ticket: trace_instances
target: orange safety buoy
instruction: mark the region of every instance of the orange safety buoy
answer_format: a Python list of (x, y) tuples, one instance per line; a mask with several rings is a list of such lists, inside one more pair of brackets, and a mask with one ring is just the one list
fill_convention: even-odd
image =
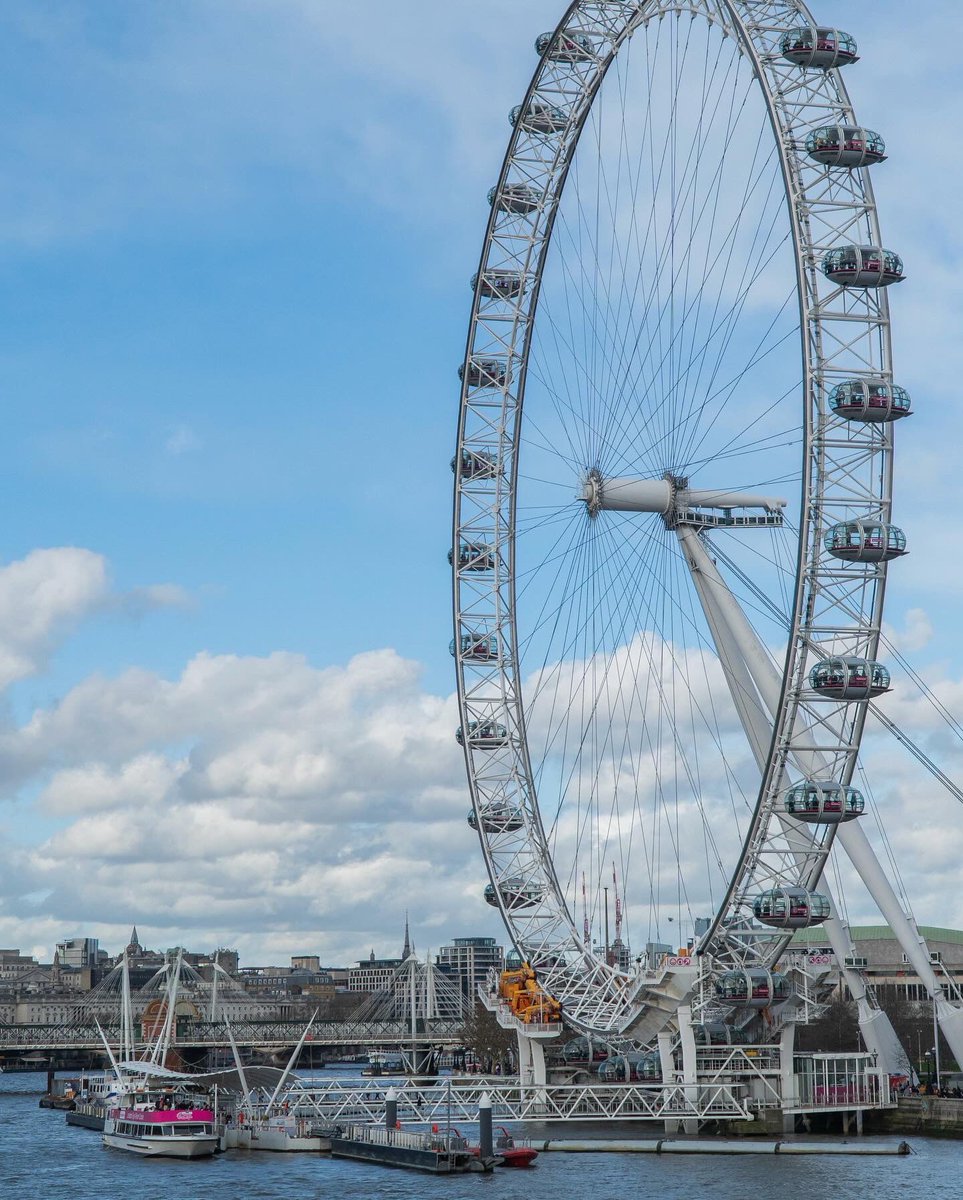
[(238, 1115), (238, 1124), (242, 1126), (245, 1122), (245, 1115), (244, 1111), (240, 1111)]

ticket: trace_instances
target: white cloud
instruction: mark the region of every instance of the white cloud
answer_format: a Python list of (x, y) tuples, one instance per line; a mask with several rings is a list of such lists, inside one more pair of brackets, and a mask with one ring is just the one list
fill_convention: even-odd
[(903, 616), (903, 630), (896, 630), (884, 622), (883, 631), (887, 641), (898, 651), (910, 654), (924, 649), (931, 641), (934, 635), (933, 625), (926, 611), (919, 607), (908, 610)]
[(42, 669), (59, 638), (81, 619), (97, 609), (109, 595), (105, 559), (87, 550), (76, 548), (34, 550), (23, 560), (0, 567), (0, 687), (5, 687)]
[(132, 758), (114, 770), (99, 762), (56, 771), (40, 794), (37, 806), (46, 813), (75, 817), (86, 812), (100, 812), (134, 804), (150, 808), (162, 806), (185, 766), (184, 761), (171, 761), (156, 753), (147, 753)]
[(34, 550), (21, 560), (0, 566), (0, 690), (44, 670), (58, 645), (84, 618), (113, 609), (139, 616), (159, 608), (185, 605), (188, 601), (186, 593), (174, 585), (152, 585), (120, 594), (111, 590), (105, 558), (89, 550), (73, 547)]
[[(17, 846), (9, 840), (0, 852), (3, 905), (0, 941), (17, 921), (15, 942), (43, 943), (76, 932), (92, 933), (114, 949), (134, 921), (156, 944), (237, 945), (248, 962), (312, 949), (331, 961), (350, 961), (372, 945), (380, 952), (393, 951), (407, 906), (422, 945), (472, 931), (504, 935), (481, 897), (485, 875), (475, 836), (466, 825), (467, 791), (452, 732), (457, 720), (453, 698), (430, 695), (421, 685), (418, 665), (387, 649), (360, 654), (343, 666), (317, 669), (299, 655), (276, 653), (264, 657), (200, 654), (174, 680), (132, 669), (113, 679), (91, 677), (0, 739), (3, 776), (25, 781), (27, 796), (38, 790), (37, 810), (58, 827), (38, 845)], [(738, 833), (717, 748), (706, 743), (698, 753), (704, 806), (684, 800), (673, 807), (671, 840), (657, 853), (639, 843), (635, 869), (622, 883), (632, 939), (639, 944), (654, 934), (647, 912), (648, 871), (665, 894), (675, 891), (675, 844), (682, 854), (691, 905), (701, 914), (716, 893), (714, 846), (730, 866)], [(878, 782), (870, 812), (879, 812), (905, 872), (918, 919), (931, 924), (963, 922), (963, 905), (947, 902), (946, 879), (956, 874), (956, 835), (947, 834), (945, 853), (921, 858), (937, 811), (951, 830), (960, 814), (920, 784), (920, 771), (895, 746), (872, 734), (865, 758)], [(672, 746), (662, 745), (662, 785), (640, 765), (641, 806), (673, 804), (666, 777), (674, 771)], [(922, 701), (894, 694), (903, 723), (930, 738), (937, 723)], [(747, 757), (729, 724), (716, 675), (710, 669), (704, 686), (715, 693), (728, 758)], [(873, 906), (843, 865), (851, 919), (874, 921)], [(570, 818), (560, 823), (554, 841), (561, 862), (571, 852), (578, 832)], [(946, 700), (963, 695), (963, 682), (947, 679), (941, 684)], [(668, 899), (657, 922), (676, 910)]]

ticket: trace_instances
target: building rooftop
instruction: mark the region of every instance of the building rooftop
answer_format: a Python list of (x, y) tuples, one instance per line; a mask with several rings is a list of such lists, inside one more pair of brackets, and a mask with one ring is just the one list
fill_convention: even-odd
[[(894, 933), (888, 925), (870, 925), (866, 926), (851, 926), (848, 931), (853, 942), (880, 940), (896, 940)], [(928, 942), (941, 942), (963, 946), (963, 931), (939, 927), (919, 926), (919, 933)], [(797, 930), (792, 939), (792, 944), (801, 945), (825, 945), (829, 943), (825, 931), (818, 927)]]

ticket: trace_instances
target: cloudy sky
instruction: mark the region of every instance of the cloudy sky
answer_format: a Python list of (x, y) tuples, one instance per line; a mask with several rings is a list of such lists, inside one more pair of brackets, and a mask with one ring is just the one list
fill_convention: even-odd
[[(454, 730), (447, 552), (457, 381), (473, 272), (508, 124), (535, 62), (532, 41), (561, 15), (558, 0), (336, 4), (331, 0), (169, 0), (158, 6), (106, 0), (0, 0), (0, 150), (5, 185), (0, 190), (0, 381), (5, 427), (0, 449), (0, 943), (49, 957), (57, 939), (87, 933), (115, 952), (134, 921), (149, 945), (238, 946), (246, 964), (312, 951), (331, 963), (399, 949), (406, 905), (420, 950), (457, 935), (502, 932), (481, 897), (485, 871), (464, 816), (468, 800)], [(913, 393), (917, 415), (901, 429), (896, 511), (913, 553), (892, 575), (888, 619), (904, 650), (954, 711), (963, 712), (963, 648), (958, 621), (963, 554), (963, 473), (959, 468), (963, 243), (955, 185), (963, 84), (949, 29), (959, 19), (956, 3), (935, 1), (908, 21), (903, 0), (836, 0), (833, 18), (857, 36), (863, 60), (847, 77), (863, 121), (885, 134), (891, 159), (874, 176), (887, 242), (905, 257), (908, 279), (893, 297), (897, 376)], [(963, 813), (894, 747), (873, 741), (875, 795), (920, 923), (963, 926)], [(950, 772), (963, 772), (961, 749), (907, 684), (888, 704)], [(850, 916), (873, 920), (857, 889)]]

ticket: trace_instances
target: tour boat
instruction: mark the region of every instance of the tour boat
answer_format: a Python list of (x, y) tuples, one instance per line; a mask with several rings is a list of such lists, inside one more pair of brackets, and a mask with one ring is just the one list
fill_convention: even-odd
[(217, 1151), (219, 1139), (215, 1127), (214, 1111), (204, 1108), (119, 1108), (111, 1110), (105, 1121), (103, 1139), (105, 1146), (147, 1156), (186, 1158), (210, 1157)]

